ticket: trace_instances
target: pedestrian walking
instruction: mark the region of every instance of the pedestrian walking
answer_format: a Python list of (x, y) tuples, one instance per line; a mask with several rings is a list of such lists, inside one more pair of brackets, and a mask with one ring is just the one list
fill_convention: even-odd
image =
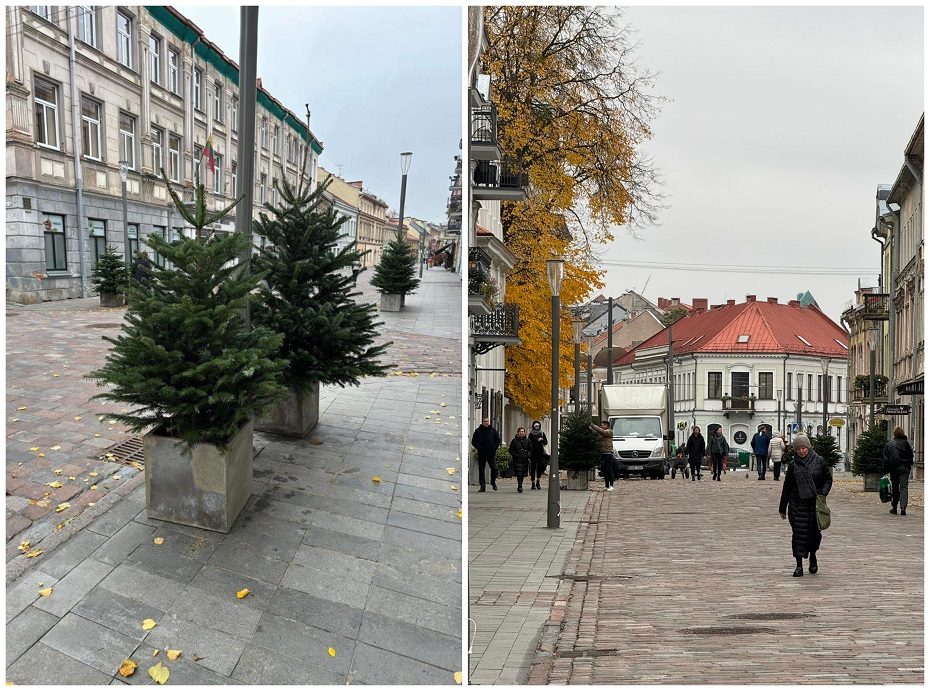
[(685, 451), (685, 444), (680, 444), (675, 451), (675, 462), (671, 469), (671, 476), (674, 480), (677, 471), (680, 471), (683, 478), (687, 479), (689, 474), (688, 467), (688, 462)]
[(786, 447), (783, 433), (778, 430), (769, 442), (769, 456), (773, 465), (773, 472), (774, 480), (778, 481), (780, 477), (781, 464), (785, 453)]
[(589, 428), (596, 433), (600, 440), (602, 449), (601, 454), (601, 470), (605, 483), (605, 488), (608, 492), (614, 490), (613, 484), (615, 479), (614, 472), (613, 432), (609, 422), (605, 420), (599, 426), (592, 423)]
[(526, 431), (524, 427), (519, 427), (514, 438), (510, 441), (509, 452), (511, 456), (511, 466), (517, 480), (517, 492), (523, 493), (523, 480), (529, 469), (532, 444), (526, 435)]
[(809, 438), (803, 434), (797, 434), (792, 443), (795, 454), (792, 463), (788, 466), (783, 485), (779, 506), (779, 513), (782, 519), (788, 518), (792, 531), (792, 550), (797, 565), (792, 575), (797, 578), (803, 576), (802, 559), (809, 558), (809, 573), (814, 574), (819, 570), (816, 554), (822, 543), (822, 533), (819, 527), (816, 512), (816, 501), (818, 494), (825, 497), (829, 494), (833, 480), (831, 466), (811, 448)]
[(531, 489), (541, 489), (539, 482), (540, 479), (545, 472), (549, 461), (549, 455), (546, 450), (548, 442), (546, 435), (541, 428), (541, 422), (537, 420), (532, 423), (528, 437), (531, 443), (530, 469)]
[(769, 449), (771, 437), (769, 436), (767, 427), (763, 426), (753, 437), (751, 441), (751, 447), (756, 458), (757, 469), (758, 473), (758, 480), (765, 480), (768, 463)]
[(485, 469), (486, 465), (490, 464), (491, 485), (493, 489), (497, 490), (496, 481), (497, 477), (496, 456), (497, 451), (501, 444), (501, 438), (498, 432), (491, 426), (489, 417), (484, 417), (479, 427), (474, 431), (471, 442), (472, 446), (477, 450), (480, 492), (486, 492), (486, 482)]
[(908, 485), (911, 468), (913, 464), (913, 450), (903, 429), (899, 426), (893, 429), (893, 438), (884, 446), (883, 454), (885, 470), (889, 473), (892, 485), (892, 506), (890, 510), (890, 514), (896, 514), (899, 503), (901, 508), (900, 515), (905, 516), (908, 502)]
[(701, 468), (701, 463), (707, 450), (705, 440), (701, 433), (700, 427), (694, 426), (685, 446), (685, 450), (691, 470), (691, 481), (702, 479)]
[(721, 475), (723, 471), (724, 459), (729, 455), (729, 445), (723, 435), (722, 428), (718, 427), (712, 435), (707, 445), (707, 450), (708, 456), (712, 464), (712, 480), (721, 481)]

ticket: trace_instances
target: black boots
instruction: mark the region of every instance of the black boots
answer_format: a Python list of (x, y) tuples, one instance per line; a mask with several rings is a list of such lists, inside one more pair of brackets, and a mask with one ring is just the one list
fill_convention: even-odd
[(494, 483), (493, 480), (491, 484), (493, 490), (496, 491), (497, 491), (498, 488), (495, 481)]
[(485, 492), (486, 490), (485, 486), (481, 486), (479, 490), (477, 491), (481, 492)]
[(802, 566), (797, 566), (792, 575), (794, 577), (802, 577), (803, 575), (803, 570)]
[(811, 574), (816, 574), (818, 571), (818, 563), (816, 558), (815, 553), (812, 552), (810, 557), (809, 572)]
[(891, 514), (898, 514), (897, 507), (893, 505), (889, 512)]

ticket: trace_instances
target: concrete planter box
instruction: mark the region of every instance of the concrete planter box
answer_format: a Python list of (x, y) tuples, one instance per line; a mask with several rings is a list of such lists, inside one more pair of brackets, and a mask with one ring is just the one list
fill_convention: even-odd
[(125, 305), (125, 297), (120, 294), (100, 293), (100, 303), (102, 307), (120, 307)]
[(319, 383), (314, 383), (310, 389), (302, 395), (291, 389), (287, 398), (270, 411), (267, 415), (255, 421), (255, 430), (264, 432), (292, 437), (303, 438), (317, 425), (319, 418)]
[(867, 492), (879, 492), (879, 481), (882, 476), (880, 473), (865, 473), (863, 476), (863, 490)]
[(403, 294), (381, 294), (379, 306), (379, 311), (392, 312), (400, 312), (403, 306), (404, 296)]
[(589, 490), (589, 471), (585, 470), (569, 470), (565, 472), (567, 475), (565, 487), (566, 490)]
[(253, 425), (249, 420), (232, 439), (225, 454), (221, 455), (214, 444), (196, 444), (189, 454), (180, 440), (148, 432), (143, 439), (145, 466), (145, 488), (147, 515), (150, 518), (227, 533), (230, 529), (251, 494), (253, 449), (252, 444)]

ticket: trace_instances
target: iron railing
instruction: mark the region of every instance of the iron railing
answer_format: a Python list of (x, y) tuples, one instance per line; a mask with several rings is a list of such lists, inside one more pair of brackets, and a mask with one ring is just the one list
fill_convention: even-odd
[(862, 317), (866, 320), (881, 321), (889, 319), (889, 315), (890, 295), (886, 293), (870, 293), (862, 295), (863, 303), (863, 310)]
[(494, 145), (498, 142), (497, 129), (497, 115), (496, 108), (492, 103), (488, 103), (471, 108), (470, 124), (471, 128), (470, 137), (472, 145)]
[(468, 289), (469, 295), (478, 295), (482, 294), (482, 284), (489, 283), (491, 276), (491, 269), (492, 261), (489, 255), (480, 247), (470, 247), (468, 254)]
[(747, 396), (736, 396), (728, 399), (723, 399), (723, 410), (738, 411), (754, 411), (755, 399)]
[(514, 189), (521, 189), (528, 186), (527, 177), (520, 167), (513, 162), (505, 161), (478, 161), (473, 180), (476, 187), (487, 188)]
[(514, 344), (519, 342), (519, 308), (517, 304), (497, 304), (493, 311), (482, 315), (474, 315), (470, 317), (470, 328), (475, 350), (479, 354), (487, 352), (497, 346), (509, 343)]
[[(872, 388), (868, 382), (853, 388), (853, 400), (859, 402), (866, 402), (872, 399)], [(877, 400), (883, 400), (887, 398), (887, 382), (874, 381), (874, 398)]]

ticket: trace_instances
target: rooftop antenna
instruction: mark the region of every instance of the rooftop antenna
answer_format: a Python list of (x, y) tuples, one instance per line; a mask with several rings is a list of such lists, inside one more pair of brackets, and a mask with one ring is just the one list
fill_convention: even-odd
[(343, 164), (338, 164), (336, 165), (337, 171), (337, 176), (341, 178), (342, 176), (342, 172)]
[(651, 280), (651, 273), (647, 279), (647, 280), (640, 292), (640, 296), (644, 296), (645, 290), (648, 284), (649, 280)]

